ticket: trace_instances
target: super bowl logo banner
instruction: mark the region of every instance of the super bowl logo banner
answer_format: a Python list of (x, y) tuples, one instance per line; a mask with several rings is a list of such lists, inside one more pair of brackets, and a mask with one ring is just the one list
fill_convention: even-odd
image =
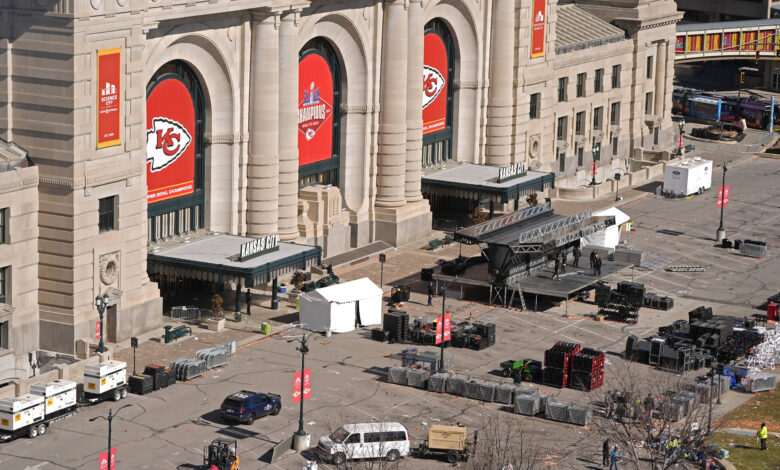
[(97, 109), (97, 149), (119, 145), (121, 141), (120, 132), (120, 98), (121, 48), (98, 50)]
[(195, 150), (193, 140), (195, 133), (195, 121), (193, 100), (187, 87), (179, 79), (169, 78), (157, 84), (147, 98), (147, 143), (146, 147), (148, 203), (154, 203), (194, 193)]
[(441, 36), (434, 32), (429, 32), (425, 35), (424, 44), (424, 52), (422, 110), (423, 116), (423, 135), (443, 130), (446, 126), (448, 85), (447, 81), (448, 61), (447, 51)]
[(305, 56), (299, 63), (299, 90), (298, 131), (299, 165), (302, 166), (331, 158), (333, 151), (333, 85), (332, 74), (327, 62), (320, 54), (312, 53)]
[(532, 37), (531, 46), (531, 57), (536, 58), (544, 56), (544, 50), (546, 15), (546, 4), (547, 0), (534, 0), (533, 7)]

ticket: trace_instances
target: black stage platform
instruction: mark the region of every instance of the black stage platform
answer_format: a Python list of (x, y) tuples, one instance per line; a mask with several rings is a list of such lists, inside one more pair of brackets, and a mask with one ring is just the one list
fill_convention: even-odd
[[(567, 264), (566, 272), (560, 274), (560, 280), (552, 279), (553, 271), (544, 269), (510, 283), (507, 288), (517, 286), (523, 293), (548, 296), (553, 298), (566, 299), (574, 293), (587, 287), (611, 275), (634, 266), (630, 264), (611, 261), (604, 259), (600, 276), (592, 275), (593, 271), (588, 268), (589, 260), (581, 257), (579, 269)], [(469, 269), (459, 276), (450, 276), (439, 273), (434, 273), (433, 278), (438, 284), (439, 282), (491, 288), (487, 264), (480, 264)]]

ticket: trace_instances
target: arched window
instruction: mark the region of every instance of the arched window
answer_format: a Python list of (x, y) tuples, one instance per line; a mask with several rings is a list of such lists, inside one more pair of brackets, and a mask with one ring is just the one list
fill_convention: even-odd
[(166, 63), (153, 76), (147, 86), (147, 144), (146, 149), (148, 236), (150, 242), (204, 227), (204, 191), (203, 187), (205, 142), (205, 104), (201, 85), (195, 73), (185, 62), (177, 60)]
[(326, 39), (319, 37), (308, 41), (300, 51), (299, 68), (299, 106), (298, 111), (299, 187), (314, 184), (324, 184), (339, 185), (340, 145), (341, 68), (336, 53)]
[(452, 36), (443, 21), (439, 19), (433, 19), (425, 27), (423, 85), (423, 140), (422, 163), (423, 167), (439, 164), (452, 158), (452, 150), (453, 128), (452, 123), (454, 88), (453, 83), (454, 75), (454, 56)]

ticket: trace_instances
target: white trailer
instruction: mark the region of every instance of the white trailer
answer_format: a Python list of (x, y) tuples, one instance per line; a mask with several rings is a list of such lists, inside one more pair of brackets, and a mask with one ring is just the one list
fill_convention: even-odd
[(10, 440), (23, 435), (27, 435), (31, 438), (35, 438), (40, 434), (44, 434), (46, 430), (46, 425), (44, 416), (45, 412), (44, 398), (36, 395), (27, 394), (16, 398), (0, 400), (0, 439), (5, 440)]
[(664, 178), (663, 193), (670, 196), (683, 197), (702, 192), (711, 188), (712, 182), (712, 160), (704, 160), (699, 157), (694, 157), (691, 159), (683, 160), (675, 164), (670, 164), (665, 167)]
[(92, 364), (85, 365), (84, 378), (84, 399), (89, 403), (93, 403), (111, 398), (116, 401), (127, 397), (126, 362), (110, 360), (102, 363)]
[(45, 419), (49, 422), (59, 419), (67, 415), (73, 414), (77, 406), (77, 383), (72, 381), (64, 380), (58, 380), (48, 383), (35, 385), (31, 386), (31, 394), (39, 396), (44, 398), (45, 414)]

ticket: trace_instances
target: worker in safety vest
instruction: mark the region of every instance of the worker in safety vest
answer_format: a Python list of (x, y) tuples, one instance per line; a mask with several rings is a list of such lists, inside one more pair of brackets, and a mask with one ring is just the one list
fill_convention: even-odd
[(767, 427), (765, 423), (762, 423), (761, 426), (760, 430), (758, 431), (757, 436), (760, 440), (761, 450), (766, 450), (767, 448), (766, 443), (768, 435), (768, 432)]

